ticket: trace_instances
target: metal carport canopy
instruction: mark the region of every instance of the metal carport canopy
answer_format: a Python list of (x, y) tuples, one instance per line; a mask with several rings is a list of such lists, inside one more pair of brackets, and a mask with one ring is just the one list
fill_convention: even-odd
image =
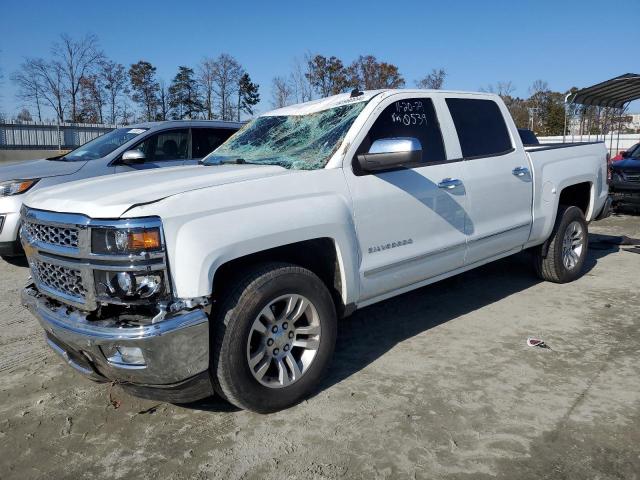
[(581, 89), (572, 94), (568, 95), (567, 99), (570, 103), (594, 106), (622, 108), (628, 103), (635, 100), (640, 99), (640, 75), (628, 73), (595, 85)]

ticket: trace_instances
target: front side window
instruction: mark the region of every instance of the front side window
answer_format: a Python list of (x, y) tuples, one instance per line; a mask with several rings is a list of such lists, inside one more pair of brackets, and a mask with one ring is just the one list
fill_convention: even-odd
[(422, 158), (424, 163), (442, 162), (446, 160), (446, 154), (440, 127), (432, 100), (427, 98), (413, 98), (396, 101), (385, 108), (375, 121), (358, 149), (357, 154), (368, 152), (371, 145), (374, 141), (381, 139), (404, 137), (412, 137), (418, 139), (422, 147)]
[(312, 113), (282, 116), (261, 116), (249, 123), (213, 152), (205, 158), (204, 164), (211, 165), (229, 162), (234, 163), (246, 163), (266, 165), (276, 165), (291, 169), (310, 170), (324, 168), (332, 156), (340, 146), (350, 127), (368, 102), (360, 101)]
[(212, 128), (192, 128), (192, 159), (199, 159), (203, 158), (214, 150), (230, 137), (235, 132), (231, 129), (226, 129), (220, 128), (216, 129)]
[(146, 131), (146, 128), (118, 128), (95, 139), (86, 143), (80, 147), (55, 160), (61, 161), (87, 161), (102, 158), (111, 153), (118, 148)]
[(479, 157), (501, 155), (512, 150), (510, 135), (501, 111), (497, 104), (493, 100), (462, 98), (447, 98), (446, 102), (450, 112), (459, 138), (462, 154), (465, 159)]
[(188, 154), (188, 129), (179, 129), (175, 130), (164, 131), (151, 136), (136, 146), (135, 149), (141, 151), (145, 154), (145, 161), (148, 162), (186, 159)]

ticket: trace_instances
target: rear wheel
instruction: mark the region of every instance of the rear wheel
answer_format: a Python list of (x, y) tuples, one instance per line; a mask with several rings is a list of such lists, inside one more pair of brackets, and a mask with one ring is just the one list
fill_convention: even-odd
[(576, 206), (560, 206), (552, 233), (546, 243), (548, 247), (545, 254), (545, 245), (536, 248), (534, 252), (534, 265), (539, 276), (545, 280), (557, 283), (565, 283), (573, 281), (581, 276), (588, 249), (588, 227), (583, 212)]
[(238, 407), (262, 413), (272, 412), (294, 405), (313, 391), (321, 379), (331, 359), (335, 344), (337, 323), (334, 305), (328, 290), (319, 278), (310, 271), (290, 264), (270, 263), (253, 269), (243, 278), (234, 282), (213, 315), (212, 371), (217, 390), (229, 401)]

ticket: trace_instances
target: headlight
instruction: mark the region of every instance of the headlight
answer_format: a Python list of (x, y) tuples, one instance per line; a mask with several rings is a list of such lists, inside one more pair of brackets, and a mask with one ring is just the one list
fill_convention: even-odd
[(39, 179), (32, 179), (28, 180), (14, 180), (0, 183), (0, 197), (5, 196), (9, 196), (16, 195), (24, 193), (37, 183)]
[(163, 248), (161, 233), (158, 227), (151, 228), (136, 228), (126, 229), (104, 228), (92, 228), (91, 238), (92, 253), (99, 254), (108, 254), (123, 255), (135, 253), (159, 251)]
[(94, 271), (97, 298), (107, 301), (113, 297), (125, 302), (133, 300), (141, 300), (153, 298), (160, 296), (166, 293), (163, 271), (135, 271), (131, 272), (127, 271), (118, 272), (108, 271)]

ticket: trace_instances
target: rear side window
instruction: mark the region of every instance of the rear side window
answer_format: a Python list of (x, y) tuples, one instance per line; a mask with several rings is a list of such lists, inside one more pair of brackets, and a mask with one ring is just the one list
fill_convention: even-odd
[(502, 114), (497, 104), (491, 100), (459, 98), (447, 98), (446, 102), (451, 114), (460, 142), (463, 158), (469, 158), (500, 155), (513, 150), (508, 130)]
[(417, 138), (421, 143), (424, 163), (441, 162), (447, 160), (441, 131), (432, 100), (428, 98), (411, 98), (397, 101), (386, 107), (373, 124), (367, 136), (359, 148), (357, 153), (367, 153), (371, 145), (375, 140), (390, 138), (407, 137)]
[(192, 130), (192, 159), (198, 159), (203, 158), (215, 149), (230, 137), (235, 131), (231, 129), (194, 128)]

